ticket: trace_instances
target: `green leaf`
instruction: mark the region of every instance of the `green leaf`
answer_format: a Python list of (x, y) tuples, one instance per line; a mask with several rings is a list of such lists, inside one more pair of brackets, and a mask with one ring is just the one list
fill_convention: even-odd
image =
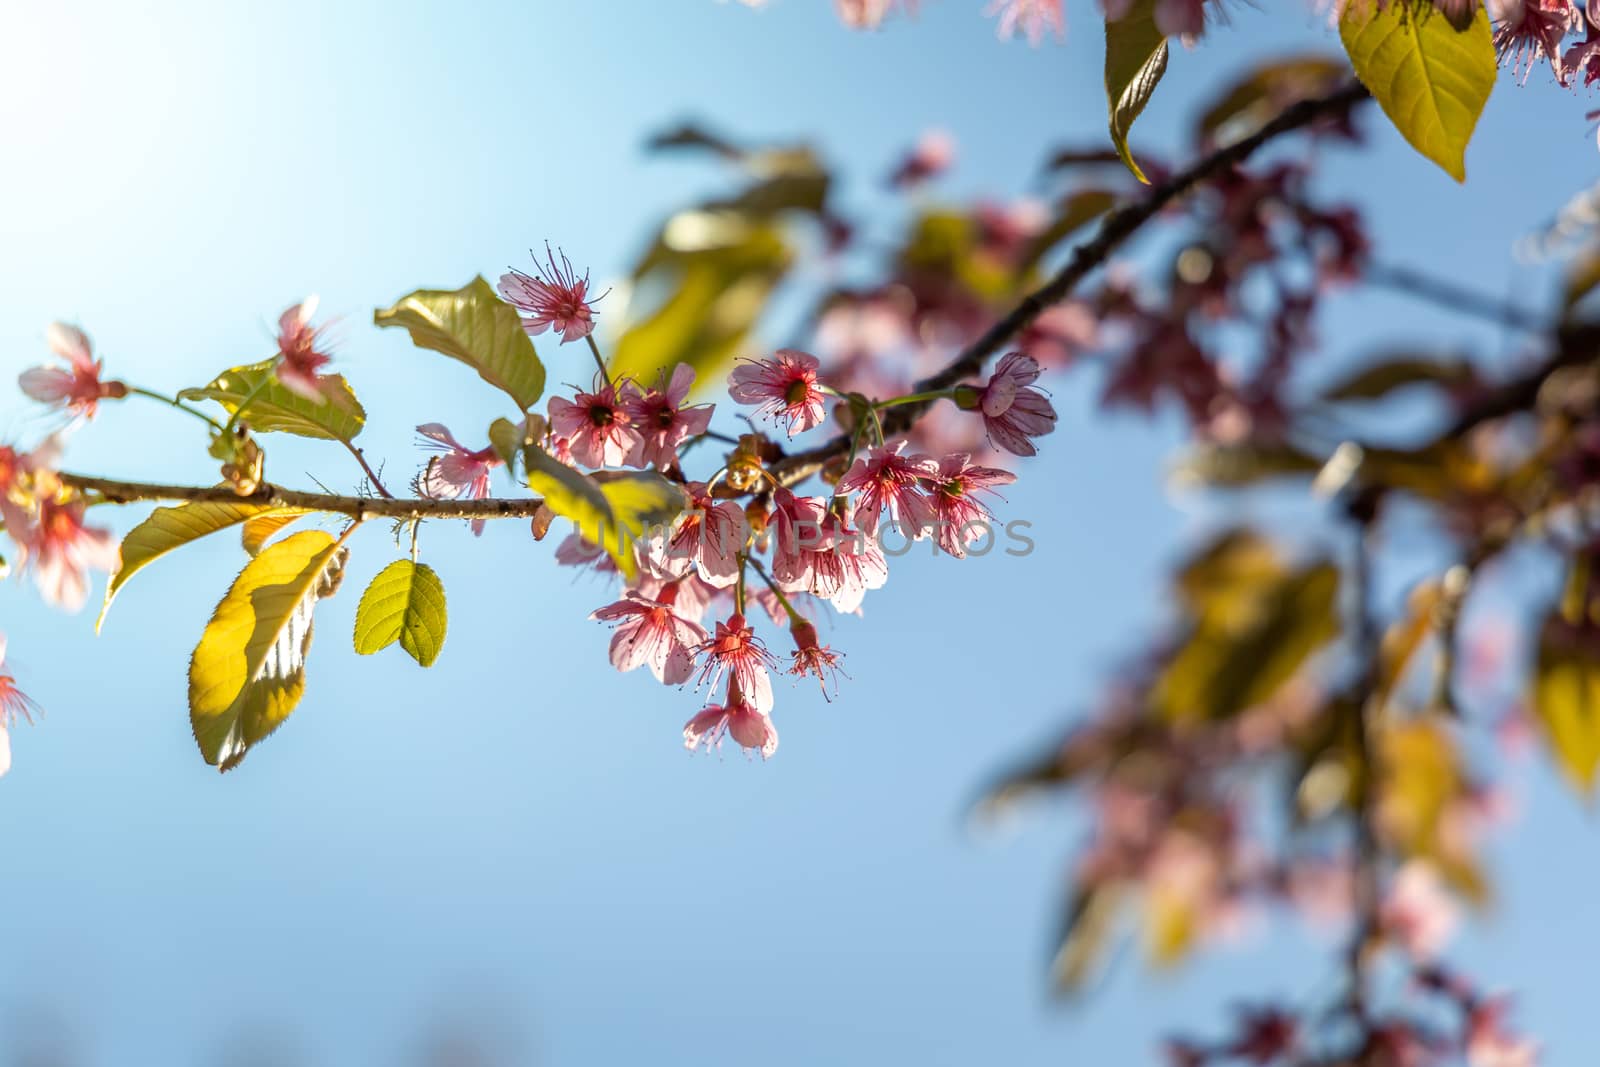
[(1068, 996), (1081, 992), (1101, 970), (1108, 945), (1114, 934), (1124, 895), (1121, 885), (1113, 880), (1096, 884), (1078, 885), (1068, 902), (1056, 953), (1051, 965), (1052, 975), (1057, 992)]
[(1171, 722), (1218, 721), (1230, 718), (1270, 698), (1313, 654), (1340, 632), (1336, 605), (1340, 574), (1332, 564), (1322, 563), (1290, 570), (1263, 540), (1247, 534), (1229, 534), (1206, 551), (1178, 577), (1178, 593), (1192, 615), (1186, 638), (1178, 645), (1151, 689), (1150, 703), (1161, 716)]
[(1076, 191), (1064, 198), (1058, 206), (1055, 217), (1048, 227), (1031, 239), (1020, 258), (1016, 269), (1018, 274), (1027, 274), (1059, 243), (1115, 206), (1118, 199), (1117, 194), (1107, 189), (1089, 188)]
[(355, 651), (363, 655), (371, 655), (396, 642), (422, 667), (429, 667), (436, 661), (446, 637), (447, 612), (444, 588), (436, 573), (427, 565), (402, 558), (390, 564), (376, 576), (363, 594), (357, 610), (354, 632)]
[(1593, 622), (1597, 606), (1589, 594), (1592, 564), (1586, 556), (1579, 556), (1571, 567), (1561, 606), (1547, 618), (1542, 629), (1533, 684), (1533, 709), (1565, 774), (1584, 792), (1592, 791), (1600, 766), (1600, 645)]
[(546, 505), (558, 515), (572, 520), (586, 541), (606, 549), (630, 583), (638, 572), (633, 546), (649, 527), (663, 526), (677, 517), (689, 504), (682, 489), (653, 472), (606, 473), (589, 477), (559, 462), (533, 444), (523, 450), (530, 488), (543, 496)]
[(205, 536), (242, 523), (288, 515), (287, 521), (306, 513), (302, 510), (240, 502), (236, 503), (194, 503), (155, 509), (149, 517), (129, 531), (121, 543), (118, 566), (109, 579), (102, 609), (96, 623), (96, 633), (100, 631), (115, 597), (134, 574), (165, 554)]
[(316, 403), (284, 387), (274, 376), (275, 359), (233, 368), (220, 374), (206, 387), (186, 389), (179, 393), (180, 400), (212, 400), (218, 402), (231, 416), (243, 406), (240, 418), (256, 432), (282, 432), (310, 438), (350, 442), (362, 431), (366, 413), (342, 375), (329, 375), (322, 378), (325, 402)]
[(1426, 356), (1397, 353), (1359, 369), (1324, 390), (1321, 395), (1326, 401), (1380, 400), (1398, 390), (1417, 385), (1434, 385), (1449, 388), (1471, 385), (1477, 380), (1476, 370), (1469, 361), (1458, 358), (1430, 358)]
[(1233, 143), (1256, 132), (1263, 125), (1297, 102), (1332, 91), (1348, 77), (1348, 63), (1340, 57), (1311, 54), (1276, 60), (1257, 67), (1223, 90), (1198, 121), (1197, 132), (1203, 144)]
[(1348, 3), (1340, 23), (1341, 37), (1358, 79), (1368, 88), (1400, 133), (1414, 148), (1460, 182), (1465, 182), (1465, 150), (1495, 83), (1497, 64), (1489, 18), (1482, 4), (1476, 4), (1473, 22), (1460, 32), (1426, 0), (1392, 0), (1382, 10), (1374, 0)]
[(378, 327), (399, 326), (408, 329), (414, 345), (442, 353), (472, 367), (483, 380), (507, 393), (523, 412), (540, 400), (545, 384), (545, 371), (515, 309), (500, 299), (492, 286), (480, 276), (459, 290), (417, 290), (386, 309), (376, 310), (373, 320)]
[(267, 548), (243, 569), (217, 608), (192, 656), (189, 673), (189, 704), (192, 729), (205, 761), (225, 772), (238, 765), (252, 747), (274, 731), (289, 716), (303, 695), (305, 657), (312, 641), (312, 612), (318, 601), (336, 592), (348, 553), (328, 532), (305, 530)]
[(1600, 246), (1592, 244), (1577, 256), (1569, 265), (1564, 278), (1563, 294), (1564, 306), (1569, 310), (1583, 300), (1600, 285)]
[(685, 211), (667, 222), (656, 244), (635, 269), (636, 295), (632, 305), (649, 308), (629, 324), (610, 353), (613, 375), (650, 383), (682, 361), (697, 370), (697, 389), (713, 387), (745, 343), (793, 259), (781, 228), (772, 222), (753, 220), (735, 211)]
[(1323, 467), (1323, 461), (1285, 442), (1246, 441), (1230, 444), (1199, 444), (1181, 457), (1172, 470), (1171, 484), (1178, 489), (1202, 486), (1235, 488), (1252, 485), (1269, 479), (1289, 477), (1312, 477)]
[(1140, 182), (1148, 184), (1148, 180), (1128, 149), (1127, 138), (1133, 124), (1148, 103), (1167, 68), (1169, 51), (1165, 36), (1156, 28), (1154, 13), (1157, 0), (1136, 0), (1121, 19), (1106, 22), (1105, 85), (1108, 99), (1110, 136), (1120, 158)]
[(508, 419), (498, 417), (488, 428), (488, 439), (497, 456), (507, 465), (508, 469), (514, 469), (516, 459), (520, 456), (524, 442), (524, 431)]

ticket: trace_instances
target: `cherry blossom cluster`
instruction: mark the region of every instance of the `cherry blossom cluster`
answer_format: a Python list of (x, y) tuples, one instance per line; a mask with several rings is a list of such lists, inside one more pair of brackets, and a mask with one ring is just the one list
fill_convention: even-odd
[(1438, 964), (1404, 968), (1402, 1004), (1380, 1008), (1342, 1003), (1327, 1011), (1298, 1011), (1289, 1006), (1269, 1003), (1243, 1005), (1235, 1011), (1231, 1035), (1215, 1042), (1171, 1037), (1164, 1048), (1167, 1067), (1220, 1067), (1227, 1065), (1371, 1064), (1376, 1067), (1532, 1067), (1539, 1062), (1539, 1045), (1511, 1025), (1512, 998), (1481, 993), (1469, 979)]
[[(29, 451), (0, 443), (0, 525), (15, 547), (11, 561), (0, 557), (0, 576), (9, 570), (32, 576), (43, 599), (71, 611), (80, 609), (87, 598), (89, 570), (109, 570), (116, 560), (116, 545), (109, 531), (85, 523), (86, 503), (55, 477), (62, 445), (61, 433), (53, 433)], [(92, 419), (103, 399), (122, 399), (130, 391), (124, 383), (103, 378), (103, 362), (94, 358), (88, 336), (73, 326), (55, 322), (47, 329), (47, 341), (59, 364), (29, 368), (20, 375), (19, 384), (27, 396), (78, 419)], [(9, 769), (11, 759), (8, 731), (20, 719), (30, 720), (36, 707), (10, 672), (0, 673), (0, 775)], [(5, 637), (0, 634), (0, 671), (4, 671)]]
[[(815, 355), (783, 348), (765, 359), (741, 361), (729, 375), (729, 395), (793, 439), (825, 425), (832, 406), (838, 423), (851, 429), (850, 451), (828, 494), (804, 495), (774, 471), (784, 449), (761, 433), (741, 435), (718, 467), (701, 479), (686, 473), (687, 454), (708, 436), (714, 405), (688, 403), (696, 372), (683, 363), (652, 385), (610, 377), (602, 360), (591, 387), (549, 399), (540, 442), (550, 455), (581, 470), (654, 469), (683, 487), (691, 507), (667, 529), (650, 532), (634, 546), (638, 574), (591, 617), (614, 625), (609, 659), (620, 672), (646, 667), (659, 683), (706, 690), (712, 701), (684, 725), (685, 746), (715, 748), (726, 738), (765, 757), (776, 751), (773, 674), (816, 678), (825, 695), (836, 690), (843, 656), (818, 637), (823, 612), (859, 613), (866, 593), (887, 581), (886, 537), (908, 542), (930, 539), (945, 553), (961, 559), (974, 542), (993, 536), (988, 500), (1015, 475), (976, 462), (968, 450), (927, 455), (883, 434), (882, 413), (898, 405), (948, 400), (993, 447), (1017, 456), (1035, 455), (1034, 439), (1055, 429), (1056, 413), (1037, 383), (1042, 368), (1021, 350), (1006, 354), (983, 383), (877, 400), (830, 386)], [(511, 271), (500, 280), (501, 297), (518, 308), (530, 334), (553, 328), (565, 341), (592, 340), (594, 314), (585, 279), (549, 255), (534, 275)], [(428, 465), (421, 482), (429, 496), (483, 495), (498, 459), (492, 449), (469, 450), (438, 425), (418, 428), (443, 454)], [(621, 576), (611, 558), (574, 532), (556, 549), (558, 562)], [(763, 616), (787, 632), (792, 649), (782, 662), (758, 633), (754, 622)]]
[[(1494, 44), (1504, 63), (1513, 67), (1525, 81), (1535, 66), (1546, 65), (1561, 86), (1575, 85), (1580, 77), (1586, 86), (1600, 80), (1600, 15), (1593, 4), (1583, 6), (1573, 0), (1486, 0), (1494, 26)], [(983, 12), (997, 20), (998, 35), (1006, 39), (1020, 32), (1035, 47), (1050, 37), (1063, 38), (1066, 26), (1064, 0), (989, 0)], [(1158, 0), (1153, 9), (1155, 24), (1163, 35), (1189, 40), (1201, 37), (1221, 6), (1218, 0)], [(833, 0), (840, 20), (854, 29), (876, 29), (895, 13), (916, 14), (919, 0)], [(1460, 28), (1468, 24), (1485, 0), (1429, 0), (1433, 8)], [(1129, 14), (1134, 0), (1099, 0), (1100, 11), (1107, 20), (1116, 21)], [(1319, 5), (1330, 8), (1335, 17), (1351, 4), (1387, 4), (1413, 0), (1336, 0)], [(771, 0), (743, 0), (748, 6), (763, 7)]]

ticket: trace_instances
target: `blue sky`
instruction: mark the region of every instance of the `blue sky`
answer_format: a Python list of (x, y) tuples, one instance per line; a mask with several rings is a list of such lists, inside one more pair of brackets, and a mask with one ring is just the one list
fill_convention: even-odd
[[(607, 667), (604, 629), (583, 619), (607, 591), (556, 567), (520, 526), (427, 529), (424, 548), (451, 593), (451, 637), (436, 668), (348, 652), (356, 589), (397, 554), (380, 529), (359, 534), (345, 593), (320, 609), (307, 698), (289, 725), (224, 780), (197, 759), (183, 708), (186, 657), (241, 557), (225, 537), (200, 545), (129, 586), (98, 640), (90, 616), (52, 614), (17, 582), (0, 587), (0, 618), (17, 672), (48, 714), (18, 736), (3, 794), (0, 1045), (60, 1041), (87, 1063), (237, 1064), (260, 1041), (295, 1063), (395, 1064), (435, 1033), (487, 1032), (512, 1062), (811, 1063), (1146, 1062), (1156, 1021), (1207, 1028), (1234, 997), (1320, 989), (1315, 940), (1279, 930), (1156, 979), (1126, 965), (1087, 1003), (1063, 1008), (1047, 998), (1043, 971), (1075, 825), (1044, 816), (1003, 837), (970, 832), (963, 805), (995, 770), (1081, 713), (1122, 654), (1159, 620), (1162, 569), (1219, 509), (1165, 493), (1163, 471), (1175, 428), (1097, 412), (1089, 376), (1053, 382), (1063, 422), (1002, 513), (1034, 522), (1039, 550), (1026, 559), (907, 560), (837, 635), (853, 679), (832, 705), (805, 689), (780, 692), (781, 753), (768, 765), (685, 756), (677, 737), (693, 698)], [(951, 129), (961, 147), (948, 195), (1025, 193), (1047, 146), (1103, 138), (1099, 40), (1091, 6), (1069, 1), (1069, 41), (1035, 50), (997, 43), (977, 0), (932, 0), (921, 18), (873, 35), (848, 34), (819, 0), (776, 0), (762, 13), (704, 0), (511, 3), (27, 5), (1, 40), (0, 367), (7, 377), (39, 359), (50, 319), (83, 323), (116, 375), (171, 390), (269, 353), (269, 322), (310, 291), (340, 320), (338, 359), (373, 414), (362, 442), (396, 471), (418, 462), (411, 427), (426, 420), (477, 427), (499, 412), (488, 387), (368, 324), (371, 310), (420, 285), (456, 286), (549, 237), (604, 279), (624, 272), (650, 225), (718, 180), (705, 166), (644, 157), (645, 134), (687, 116), (749, 138), (813, 137), (855, 179), (846, 196), (866, 207), (886, 166), (926, 126)], [(1545, 270), (1515, 264), (1512, 243), (1598, 175), (1583, 98), (1501, 79), (1459, 188), (1370, 120), (1371, 151), (1330, 159), (1325, 188), (1367, 206), (1386, 259), (1438, 270), (1489, 291), (1538, 301)], [(1532, 784), (1518, 832), (1497, 848), (1504, 899), (1459, 955), (1523, 995), (1520, 1017), (1551, 1044), (1550, 1064), (1578, 1067), (1589, 1039), (1585, 964), (1600, 943), (1586, 891), (1600, 871), (1592, 818), (1556, 786)], [(1158, 147), (1182, 144), (1185, 120), (1225, 74), (1267, 54), (1338, 47), (1318, 16), (1295, 1), (1234, 9), (1234, 28), (1174, 62), (1139, 136)], [(214, 477), (195, 426), (154, 409), (113, 408), (71, 443), (72, 468), (198, 482)], [(1506, 354), (1495, 333), (1376, 295), (1336, 302), (1323, 322), (1331, 366), (1382, 337), (1443, 338)], [(277, 480), (351, 482), (342, 452), (274, 442)], [(25, 438), (47, 427), (18, 397), (0, 400), (0, 430)], [(586, 355), (544, 346), (553, 382), (581, 378)]]

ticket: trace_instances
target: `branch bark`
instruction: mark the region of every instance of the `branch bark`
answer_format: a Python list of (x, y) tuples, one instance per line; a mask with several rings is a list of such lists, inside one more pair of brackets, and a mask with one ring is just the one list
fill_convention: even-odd
[(79, 491), (97, 493), (106, 501), (121, 504), (160, 500), (196, 503), (241, 503), (294, 508), (347, 515), (355, 519), (378, 518), (407, 519), (455, 519), (532, 518), (544, 504), (541, 498), (495, 498), (476, 500), (402, 499), (339, 495), (301, 491), (264, 483), (252, 494), (240, 495), (227, 485), (203, 487), (119, 480), (64, 472), (57, 474), (62, 483)]

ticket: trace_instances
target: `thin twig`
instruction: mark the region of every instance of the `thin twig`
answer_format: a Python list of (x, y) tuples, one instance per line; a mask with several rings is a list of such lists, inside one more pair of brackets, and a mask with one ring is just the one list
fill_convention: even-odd
[(1366, 972), (1372, 941), (1378, 935), (1383, 852), (1377, 829), (1377, 790), (1382, 761), (1376, 718), (1381, 712), (1374, 699), (1380, 670), (1381, 632), (1373, 604), (1372, 542), (1380, 499), (1376, 491), (1362, 491), (1349, 502), (1348, 513), (1354, 532), (1353, 558), (1350, 575), (1355, 657), (1361, 671), (1349, 695), (1357, 716), (1353, 738), (1359, 777), (1353, 784), (1352, 901), (1353, 927), (1347, 953), (1350, 1009), (1360, 1018), (1367, 1008)]
[(362, 450), (349, 441), (341, 439), (341, 443), (350, 451), (362, 468), (374, 489), (385, 499), (394, 499), (392, 495), (383, 484), (366, 459)]
[(1461, 314), (1474, 316), (1513, 329), (1535, 333), (1549, 332), (1556, 325), (1549, 317), (1529, 311), (1518, 305), (1494, 299), (1453, 282), (1424, 274), (1414, 269), (1386, 264), (1370, 264), (1362, 272), (1362, 281), (1422, 299)]

